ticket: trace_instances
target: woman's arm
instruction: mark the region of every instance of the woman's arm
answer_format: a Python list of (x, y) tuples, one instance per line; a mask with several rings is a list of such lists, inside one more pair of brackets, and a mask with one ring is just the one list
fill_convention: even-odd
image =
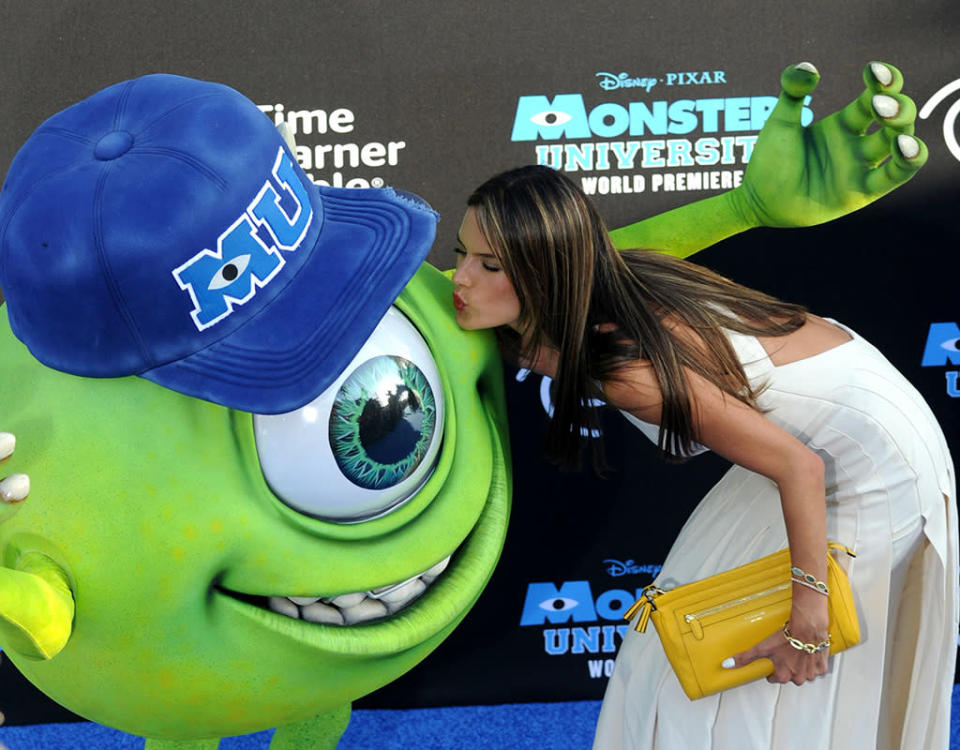
[[(823, 461), (812, 450), (756, 410), (723, 392), (704, 378), (688, 371), (687, 384), (698, 441), (731, 461), (771, 479), (778, 487), (793, 564), (823, 581), (826, 577), (826, 514)], [(604, 384), (608, 402), (648, 422), (660, 423), (662, 398), (652, 368), (647, 362), (640, 361), (621, 369), (617, 379)], [(737, 668), (759, 657), (769, 657), (776, 667), (770, 681), (802, 683), (824, 673), (827, 667), (827, 651), (811, 655), (792, 648), (779, 630), (753, 648), (733, 657)], [(791, 634), (805, 642), (818, 643), (826, 637), (828, 622), (827, 597), (795, 583), (790, 621)]]

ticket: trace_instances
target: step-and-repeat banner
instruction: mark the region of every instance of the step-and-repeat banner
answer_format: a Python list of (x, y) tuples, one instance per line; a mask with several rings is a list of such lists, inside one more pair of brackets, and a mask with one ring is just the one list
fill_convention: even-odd
[[(448, 268), (466, 196), (488, 175), (516, 165), (539, 162), (564, 171), (592, 196), (612, 228), (739, 185), (757, 135), (779, 90), (779, 72), (790, 63), (808, 60), (819, 66), (823, 81), (807, 105), (808, 117), (819, 118), (849, 102), (862, 90), (861, 70), (872, 59), (898, 64), (918, 107), (917, 134), (929, 145), (930, 161), (913, 181), (878, 203), (832, 224), (801, 230), (754, 230), (699, 253), (695, 260), (724, 274), (843, 321), (873, 341), (916, 384), (937, 414), (956, 455), (960, 454), (960, 232), (957, 208), (960, 204), (960, 7), (954, 1), (753, 2), (558, 2), (492, 3), (426, 2), (122, 3), (88, 0), (81, 2), (4, 2), (0, 29), (0, 174), (4, 174), (17, 148), (45, 117), (106, 85), (150, 72), (169, 72), (224, 82), (245, 93), (276, 123), (286, 122), (297, 137), (297, 158), (315, 182), (350, 187), (393, 185), (423, 195), (443, 215), (431, 261)], [(540, 451), (550, 400), (550, 381), (506, 368), (514, 474), (514, 503), (507, 544), (492, 580), (466, 621), (427, 660), (396, 682), (358, 702), (365, 707), (402, 707), (601, 698), (623, 633), (622, 611), (659, 568), (671, 541), (695, 504), (727, 466), (710, 454), (681, 465), (662, 463), (647, 440), (612, 412), (601, 417), (611, 471), (603, 480), (588, 472), (558, 474)], [(10, 724), (62, 720), (70, 716), (31, 688), (5, 659), (0, 669), (0, 708)]]

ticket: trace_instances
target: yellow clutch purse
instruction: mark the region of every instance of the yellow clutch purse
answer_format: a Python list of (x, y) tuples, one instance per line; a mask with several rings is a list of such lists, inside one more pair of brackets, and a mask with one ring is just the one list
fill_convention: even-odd
[[(792, 592), (790, 549), (785, 549), (734, 569), (665, 591), (653, 585), (646, 587), (640, 598), (623, 616), (629, 621), (639, 613), (636, 629), (644, 633), (648, 621), (652, 620), (667, 656), (687, 696), (692, 700), (737, 686), (769, 675), (773, 670), (772, 662), (764, 657), (739, 668), (723, 669), (720, 664), (727, 658), (751, 647), (782, 627), (789, 618)], [(832, 554), (828, 554), (828, 568), (830, 653), (836, 653), (859, 643), (860, 632), (849, 581)], [(829, 550), (842, 550), (853, 557), (853, 552), (839, 543), (829, 543)]]

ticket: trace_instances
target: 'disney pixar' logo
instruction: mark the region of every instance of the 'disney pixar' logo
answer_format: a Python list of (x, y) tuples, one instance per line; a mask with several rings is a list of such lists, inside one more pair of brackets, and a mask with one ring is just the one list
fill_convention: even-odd
[(236, 306), (246, 302), (275, 277), (286, 262), (282, 253), (296, 251), (304, 239), (314, 214), (306, 188), (302, 183), (289, 156), (280, 147), (270, 176), (244, 211), (218, 238), (216, 250), (204, 249), (171, 272), (180, 287), (189, 293), (194, 304), (191, 316), (198, 330), (203, 330), (215, 324), (230, 314)]

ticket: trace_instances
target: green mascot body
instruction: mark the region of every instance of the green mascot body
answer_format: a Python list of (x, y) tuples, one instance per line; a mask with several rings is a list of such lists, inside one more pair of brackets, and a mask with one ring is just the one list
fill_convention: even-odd
[[(148, 748), (216, 748), (219, 738), (278, 726), (271, 748), (333, 748), (347, 721), (351, 701), (393, 680), (419, 662), (457, 626), (488, 582), (504, 542), (510, 503), (510, 470), (499, 356), (492, 336), (459, 330), (450, 304), (451, 282), (425, 262), (392, 302), (424, 338), (439, 377), (444, 412), (441, 449), (428, 476), (405, 501), (357, 522), (323, 520), (282, 501), (264, 476), (252, 412), (193, 397), (140, 377), (85, 378), (42, 365), (14, 335), (3, 313), (0, 325), (0, 418), (22, 443), (8, 467), (35, 480), (29, 503), (21, 482), (0, 484), (0, 645), (27, 678), (55, 700), (89, 719), (146, 737)], [(759, 138), (742, 187), (613, 232), (618, 247), (646, 247), (685, 255), (754, 225), (788, 226), (821, 223), (861, 207), (910, 178), (926, 159), (925, 146), (912, 134), (913, 104), (899, 92), (903, 77), (893, 67), (874, 62), (865, 70), (866, 91), (846, 108), (805, 129), (798, 125), (803, 99), (818, 84), (812, 65), (791, 66), (783, 73), (781, 98)], [(329, 623), (307, 615), (310, 604), (363, 593), (374, 598), (400, 584), (419, 586), (413, 602), (358, 624)], [(337, 493), (333, 479), (323, 492)], [(874, 120), (883, 127), (867, 134)]]
[[(449, 312), (449, 280), (425, 264), (395, 303), (430, 342), (443, 383), (447, 408), (443, 453), (432, 475), (414, 499), (388, 515), (361, 523), (338, 525), (301, 515), (277, 500), (260, 473), (251, 415), (176, 393), (140, 378), (82, 379), (40, 365), (2, 323), (0, 346), (4, 383), (0, 411), (28, 450), (16, 467), (37, 477), (31, 500), (0, 527), (0, 586), (39, 551), (64, 571), (77, 608), (68, 642), (54, 658), (42, 659), (40, 651), (4, 638), (4, 649), (29, 680), (75, 712), (99, 722), (151, 738), (220, 737), (298, 722), (346, 704), (405, 673), (443, 640), (472, 606), (492, 572), (504, 540), (509, 509), (508, 453), (499, 357), (490, 337), (462, 332)], [(371, 590), (415, 577), (455, 553), (454, 559), (421, 599), (389, 619), (350, 627), (307, 622), (267, 610), (266, 597), (314, 596), (327, 598)]]

